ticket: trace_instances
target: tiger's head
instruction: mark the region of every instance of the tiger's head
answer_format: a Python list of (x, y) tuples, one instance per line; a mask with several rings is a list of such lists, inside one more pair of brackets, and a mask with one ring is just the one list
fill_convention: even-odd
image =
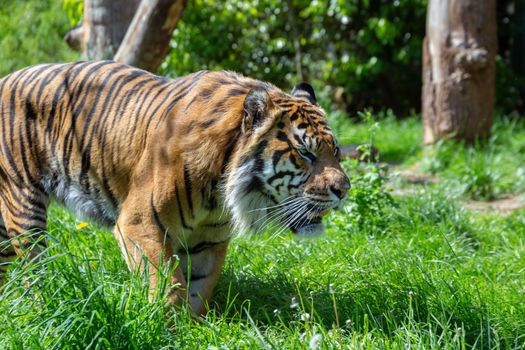
[(324, 112), (317, 103), (313, 88), (304, 82), (293, 88), (291, 96), (283, 93), (258, 88), (250, 90), (244, 101), (240, 143), (236, 153), (233, 157), (225, 188), (226, 205), (231, 211), (234, 223), (239, 232), (257, 232), (269, 224), (278, 226), (303, 236), (313, 236), (324, 232), (324, 227), (321, 220), (323, 215), (332, 209), (340, 207), (346, 198), (351, 183), (340, 166), (340, 151), (333, 134), (327, 124)]

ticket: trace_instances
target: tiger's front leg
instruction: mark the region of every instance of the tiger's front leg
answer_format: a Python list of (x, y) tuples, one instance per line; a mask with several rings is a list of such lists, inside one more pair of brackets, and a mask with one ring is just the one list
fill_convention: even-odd
[(192, 311), (200, 315), (205, 315), (207, 311), (224, 262), (227, 250), (228, 240), (224, 241), (204, 241), (192, 247), (183, 248), (179, 251), (180, 265), (188, 287), (188, 298)]
[(150, 291), (150, 298), (153, 298), (160, 293), (164, 293), (159, 282), (159, 273), (167, 268), (167, 271), (173, 271), (173, 275), (169, 276), (169, 285), (165, 287), (169, 289), (168, 301), (175, 305), (179, 305), (187, 300), (187, 288), (186, 281), (180, 266), (175, 266), (176, 262), (176, 257), (173, 253), (173, 244), (167, 232), (163, 232), (155, 221), (155, 217), (149, 214), (149, 210), (136, 205), (128, 205), (123, 207), (115, 228), (114, 233), (124, 257), (130, 270), (136, 270), (143, 271), (145, 264), (143, 257), (147, 258), (148, 271)]

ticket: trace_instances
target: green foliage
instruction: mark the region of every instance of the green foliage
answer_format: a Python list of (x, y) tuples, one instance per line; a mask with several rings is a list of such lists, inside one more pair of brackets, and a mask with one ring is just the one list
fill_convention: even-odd
[(78, 25), (82, 18), (84, 5), (83, 0), (62, 0), (63, 4), (63, 7), (66, 11), (67, 15), (70, 20), (70, 25), (73, 26)]
[[(301, 66), (306, 80), (313, 81), (321, 90), (339, 86), (344, 88), (344, 98), (356, 111), (366, 105), (382, 109), (388, 106), (404, 112), (419, 106), (420, 85), (413, 82), (420, 82), (421, 60), (421, 44), (424, 31), (426, 0), (412, 0), (396, 1), (387, 6), (378, 1), (281, 0), (237, 1), (195, 0), (189, 3), (175, 33), (172, 43), (172, 50), (161, 69), (164, 74), (179, 75), (202, 69), (229, 69), (239, 71), (250, 76), (270, 81), (280, 86), (289, 87), (298, 82), (297, 63)], [(302, 54), (300, 62), (296, 60), (297, 47)]]
[[(393, 198), (385, 188), (385, 185), (388, 180), (387, 173), (387, 167), (376, 163), (368, 162), (364, 165), (360, 163), (360, 160), (348, 159), (345, 164), (350, 180), (352, 186), (349, 192), (349, 203), (347, 210), (349, 214), (348, 219), (351, 224), (359, 229), (371, 232), (380, 231), (386, 226), (389, 216), (388, 214), (396, 204)], [(359, 146), (362, 152), (361, 160), (368, 159), (372, 159), (372, 146), (376, 137), (376, 133), (380, 128), (380, 123), (374, 120), (369, 110), (360, 114), (364, 124), (368, 126), (368, 136), (366, 142)]]
[(53, 0), (23, 1), (0, 0), (0, 77), (26, 66), (39, 63), (74, 60), (77, 56), (68, 48), (63, 39), (64, 35), (71, 25), (60, 1)]
[(366, 229), (371, 233), (383, 230), (388, 221), (390, 212), (396, 204), (389, 191), (385, 189), (385, 185), (388, 180), (386, 173), (386, 168), (370, 164), (363, 166), (359, 164), (354, 160), (350, 160), (350, 165), (346, 167), (349, 171), (349, 176), (352, 187), (349, 192), (349, 204), (346, 208), (349, 214), (346, 220), (356, 227), (362, 230)]

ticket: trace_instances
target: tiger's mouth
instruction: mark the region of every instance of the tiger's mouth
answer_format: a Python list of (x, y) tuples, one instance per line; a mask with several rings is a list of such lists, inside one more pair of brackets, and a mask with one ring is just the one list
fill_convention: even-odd
[[(320, 211), (308, 211), (297, 220), (292, 220), (289, 224), (289, 229), (295, 234), (299, 236), (308, 237), (318, 236), (324, 233), (325, 228), (322, 222), (322, 218), (329, 210), (322, 210)], [(292, 212), (289, 216), (294, 214)]]

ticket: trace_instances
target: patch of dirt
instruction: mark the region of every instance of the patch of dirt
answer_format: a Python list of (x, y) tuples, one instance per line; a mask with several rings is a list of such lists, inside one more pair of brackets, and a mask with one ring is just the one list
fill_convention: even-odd
[(391, 171), (395, 171), (395, 174), (408, 183), (414, 185), (427, 185), (434, 184), (438, 182), (438, 178), (437, 176), (421, 172), (417, 163), (415, 165), (409, 168), (396, 171), (394, 166), (390, 166), (389, 169)]
[(489, 201), (463, 201), (463, 205), (467, 208), (472, 210), (479, 211), (488, 212), (493, 211), (503, 213), (509, 213), (513, 211), (518, 209), (525, 208), (525, 195), (521, 194), (515, 195), (505, 195), (495, 200)]
[[(422, 186), (435, 184), (439, 181), (439, 177), (421, 172), (417, 163), (411, 167), (406, 169), (399, 169), (394, 165), (389, 165), (389, 173), (393, 175), (392, 180), (389, 185), (394, 195), (404, 196), (411, 195), (415, 195), (423, 189)], [(461, 204), (465, 207), (471, 210), (485, 212), (496, 212), (506, 214), (518, 209), (525, 208), (525, 194), (509, 194), (503, 195), (494, 200), (488, 201), (466, 200), (462, 200)]]

